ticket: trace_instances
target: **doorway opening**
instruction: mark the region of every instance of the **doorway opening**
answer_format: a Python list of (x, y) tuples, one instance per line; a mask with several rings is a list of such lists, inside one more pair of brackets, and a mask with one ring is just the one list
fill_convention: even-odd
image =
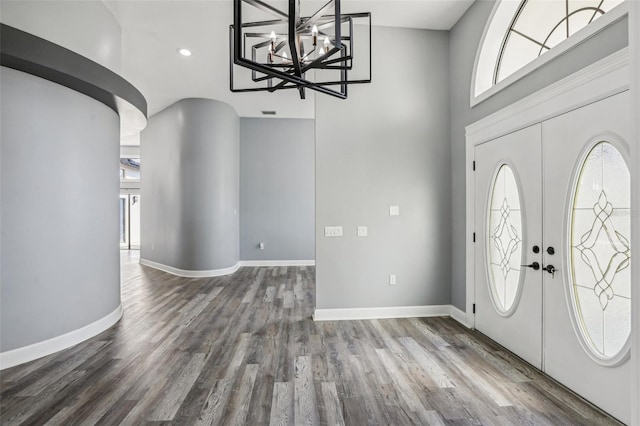
[(119, 202), (120, 222), (119, 230), (120, 238), (120, 248), (124, 250), (140, 250), (140, 193), (121, 193)]
[(140, 192), (140, 158), (120, 158), (120, 188), (119, 211), (119, 241), (120, 249), (125, 250), (140, 250), (140, 203), (141, 199)]

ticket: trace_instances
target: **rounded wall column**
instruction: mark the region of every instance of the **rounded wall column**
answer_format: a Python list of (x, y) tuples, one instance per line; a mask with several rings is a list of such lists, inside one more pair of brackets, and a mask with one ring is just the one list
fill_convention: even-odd
[(0, 76), (0, 116), (2, 121), (0, 140), (1, 205), (0, 210), (0, 369), (11, 367), (72, 346), (100, 333), (116, 323), (123, 314), (120, 298), (120, 269), (118, 240), (119, 144), (121, 125), (142, 128), (146, 123), (146, 102), (141, 93), (111, 70), (73, 51), (8, 25), (0, 24), (0, 57), (2, 65)]
[(49, 340), (86, 326), (109, 315), (116, 319), (121, 316), (118, 238), (118, 215), (117, 202), (119, 183), (116, 172), (119, 152), (119, 116), (103, 104), (75, 91), (29, 74), (3, 67), (0, 76), (2, 96), (1, 106), (2, 126), (2, 219), (1, 321), (0, 346), (3, 353)]
[(206, 99), (183, 99), (150, 118), (148, 126), (141, 135), (141, 156), (144, 162), (141, 168), (142, 196), (141, 239), (141, 263), (181, 276), (198, 277), (225, 275), (237, 270), (239, 263), (239, 118), (233, 107), (222, 102)]

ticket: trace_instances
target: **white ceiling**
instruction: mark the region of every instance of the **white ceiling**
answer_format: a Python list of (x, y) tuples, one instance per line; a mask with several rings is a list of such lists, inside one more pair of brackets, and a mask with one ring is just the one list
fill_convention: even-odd
[[(147, 99), (150, 116), (181, 99), (193, 97), (216, 99), (232, 105), (241, 117), (260, 117), (263, 110), (275, 110), (279, 118), (314, 118), (313, 94), (308, 95), (306, 100), (300, 100), (297, 91), (287, 90), (274, 93), (263, 92), (253, 93), (232, 93), (229, 89), (229, 27), (233, 18), (233, 2), (229, 0), (138, 0), (104, 0), (119, 21), (122, 32), (122, 75), (141, 91)], [(474, 0), (432, 0), (392, 1), (342, 0), (343, 13), (371, 12), (373, 25), (442, 30), (450, 29)], [(303, 7), (309, 7), (316, 10), (327, 1), (302, 0)], [(177, 53), (177, 48), (189, 48), (193, 53), (192, 57), (183, 57)]]

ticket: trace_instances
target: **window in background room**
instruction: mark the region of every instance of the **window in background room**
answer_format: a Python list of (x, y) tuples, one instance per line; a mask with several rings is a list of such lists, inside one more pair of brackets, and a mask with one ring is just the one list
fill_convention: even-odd
[(120, 158), (120, 179), (129, 180), (140, 180), (140, 158)]

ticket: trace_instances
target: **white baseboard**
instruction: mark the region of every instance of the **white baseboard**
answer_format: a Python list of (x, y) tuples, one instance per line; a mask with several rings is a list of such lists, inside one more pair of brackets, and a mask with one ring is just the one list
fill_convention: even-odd
[(123, 309), (121, 303), (116, 309), (102, 318), (95, 321), (81, 328), (47, 340), (19, 348), (0, 353), (0, 370), (2, 370), (40, 358), (68, 348), (91, 338), (106, 330), (119, 321), (123, 314)]
[(237, 271), (240, 266), (240, 261), (231, 267), (211, 270), (185, 270), (176, 268), (156, 262), (141, 258), (139, 262), (142, 265), (148, 266), (178, 276), (190, 278), (200, 278), (222, 276), (231, 274)]
[(185, 270), (176, 268), (156, 262), (141, 258), (139, 262), (141, 264), (147, 266), (182, 277), (195, 278), (213, 277), (227, 275), (234, 273), (241, 267), (284, 266), (315, 266), (315, 260), (248, 260), (240, 261), (231, 267), (212, 270)]
[(456, 307), (452, 305), (450, 307), (450, 317), (467, 328), (472, 328), (469, 324), (467, 320), (467, 314)]
[(443, 316), (449, 316), (450, 312), (450, 305), (426, 305), (424, 306), (410, 306), (388, 307), (358, 308), (322, 309), (316, 309), (312, 318), (316, 321), (358, 320), (372, 319), (401, 318)]
[(241, 260), (239, 264), (243, 267), (250, 267), (273, 266), (315, 266), (315, 260)]
[(315, 309), (313, 317), (314, 321), (364, 320), (375, 319), (406, 318), (444, 316), (450, 317), (467, 327), (466, 314), (452, 305), (425, 305), (421, 306), (378, 307), (370, 308), (351, 308), (329, 309)]

